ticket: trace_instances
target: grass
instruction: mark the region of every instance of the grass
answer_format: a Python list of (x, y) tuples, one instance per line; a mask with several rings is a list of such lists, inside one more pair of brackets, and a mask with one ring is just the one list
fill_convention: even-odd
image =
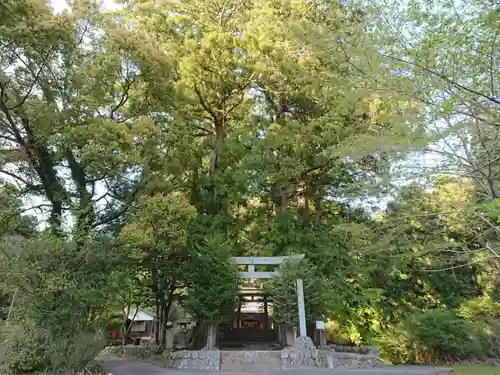
[(452, 366), (452, 370), (451, 374), (456, 375), (500, 375), (500, 366), (496, 365), (456, 365)]

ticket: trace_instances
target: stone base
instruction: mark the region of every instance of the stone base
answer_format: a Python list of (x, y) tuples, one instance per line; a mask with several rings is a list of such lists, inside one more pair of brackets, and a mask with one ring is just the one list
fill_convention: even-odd
[(327, 368), (331, 369), (342, 368), (371, 368), (376, 366), (381, 362), (378, 356), (370, 354), (364, 355), (352, 353), (338, 353), (330, 350), (304, 349), (286, 348), (281, 351), (281, 365), (282, 370), (306, 368)]
[(213, 349), (207, 350), (203, 349), (198, 351), (183, 351), (165, 352), (164, 355), (167, 360), (167, 366), (179, 369), (202, 370), (211, 370), (209, 371), (219, 370), (221, 361), (220, 356), (220, 351), (217, 349)]
[(311, 338), (306, 336), (301, 336), (296, 338), (294, 343), (293, 348), (299, 350), (311, 350), (316, 349), (316, 348)]
[[(221, 351), (217, 348), (194, 351), (185, 350), (181, 351), (164, 351), (163, 356), (168, 367), (179, 369), (216, 371), (221, 370), (229, 370), (235, 372), (263, 372), (295, 369), (320, 368), (336, 369), (341, 368), (369, 368), (376, 367), (380, 361), (376, 348), (368, 347), (366, 353), (352, 352), (340, 352), (330, 349), (320, 349), (306, 348), (310, 345), (308, 340), (300, 340), (295, 347), (288, 347), (280, 351), (262, 350)], [(101, 353), (105, 355), (118, 356), (135, 360), (145, 360), (153, 353), (150, 349), (142, 346), (127, 346), (125, 347), (108, 347)]]
[(227, 370), (237, 372), (249, 372), (247, 371), (264, 373), (270, 370), (278, 371), (281, 370), (281, 360), (280, 351), (255, 351), (246, 350), (242, 351), (221, 351), (221, 357), (220, 370)]

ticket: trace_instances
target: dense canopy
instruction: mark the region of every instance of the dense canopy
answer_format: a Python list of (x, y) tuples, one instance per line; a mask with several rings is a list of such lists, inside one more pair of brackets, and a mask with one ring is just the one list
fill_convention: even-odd
[[(234, 311), (239, 285), (230, 257), (246, 255), (268, 256), (305, 254), (304, 263), (283, 268), (283, 276), (268, 286), (275, 293), (276, 321), (297, 325), (290, 283), (300, 275), (304, 280), (308, 321), (324, 315), (329, 321), (329, 340), (351, 344), (377, 343), (384, 356), (393, 361), (426, 362), (493, 356), (499, 329), (500, 267), (500, 88), (500, 15), (496, 2), (481, 0), (455, 2), (447, 0), (395, 2), (267, 0), (122, 0), (113, 5), (90, 0), (72, 0), (58, 13), (47, 0), (3, 0), (0, 4), (0, 273), (0, 363), (10, 375), (83, 369), (101, 346), (100, 331), (123, 306), (144, 306), (157, 311), (159, 351), (164, 350), (168, 322), (179, 302), (202, 327), (206, 321), (220, 323)], [(446, 346), (435, 332), (446, 332), (447, 342), (462, 341)], [(464, 340), (461, 329), (479, 333)]]

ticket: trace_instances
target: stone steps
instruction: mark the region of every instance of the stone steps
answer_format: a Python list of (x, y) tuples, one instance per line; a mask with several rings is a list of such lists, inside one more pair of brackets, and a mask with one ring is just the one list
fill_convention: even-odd
[(248, 372), (255, 372), (262, 373), (270, 371), (277, 371), (281, 370), (281, 351), (245, 351), (220, 351), (220, 370)]
[(277, 334), (276, 331), (270, 329), (266, 330), (264, 329), (242, 328), (234, 328), (234, 329), (222, 332), (222, 341), (233, 342), (276, 342), (277, 338)]

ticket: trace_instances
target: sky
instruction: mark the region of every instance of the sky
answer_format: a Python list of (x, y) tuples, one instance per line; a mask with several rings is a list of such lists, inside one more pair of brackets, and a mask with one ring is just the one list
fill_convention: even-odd
[[(50, 2), (56, 13), (60, 12), (65, 9), (67, 8), (67, 1), (65, 0), (50, 0)], [(117, 8), (117, 6), (114, 2), (114, 0), (102, 0), (103, 5), (105, 9), (112, 10)]]

